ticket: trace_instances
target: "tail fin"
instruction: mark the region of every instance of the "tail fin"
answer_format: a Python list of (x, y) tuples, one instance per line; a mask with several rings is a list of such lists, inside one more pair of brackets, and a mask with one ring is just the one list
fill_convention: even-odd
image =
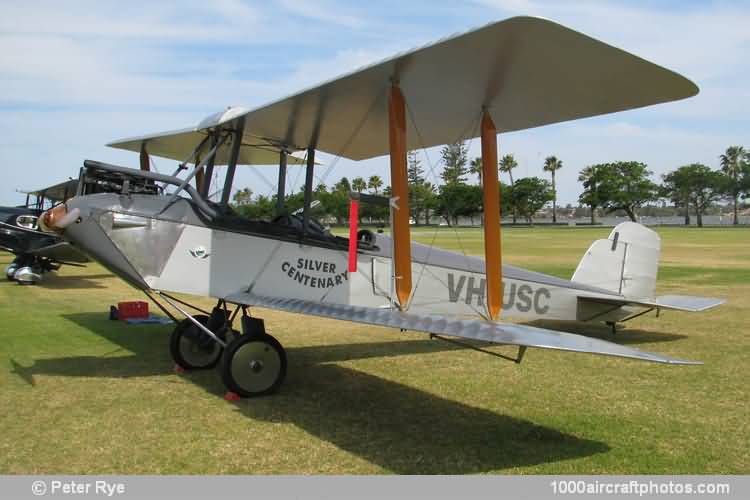
[(657, 233), (639, 224), (632, 222), (624, 222), (617, 225), (606, 240), (598, 240), (593, 243), (584, 255), (572, 277), (572, 281), (609, 290), (629, 298), (651, 299), (655, 297), (656, 280), (660, 253), (660, 238)]

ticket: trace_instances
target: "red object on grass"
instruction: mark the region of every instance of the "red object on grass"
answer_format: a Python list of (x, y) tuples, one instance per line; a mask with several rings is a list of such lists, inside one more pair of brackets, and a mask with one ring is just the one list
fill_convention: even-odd
[(224, 399), (227, 401), (238, 401), (242, 398), (239, 395), (233, 392), (228, 392), (224, 395)]
[(182, 367), (178, 365), (175, 365), (174, 370), (174, 372), (178, 374), (182, 374), (185, 373), (186, 370)]
[(127, 302), (118, 302), (118, 319), (125, 320), (133, 318), (143, 319), (149, 317), (149, 312), (148, 303), (143, 301), (127, 301)]
[(348, 272), (352, 273), (357, 271), (357, 248), (358, 218), (359, 200), (353, 199), (350, 202), (349, 238), (349, 244), (348, 257), (349, 257)]

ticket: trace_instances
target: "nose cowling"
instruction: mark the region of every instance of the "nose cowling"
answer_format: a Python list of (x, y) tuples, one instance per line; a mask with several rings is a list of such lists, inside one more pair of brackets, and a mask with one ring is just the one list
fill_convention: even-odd
[(40, 218), (39, 226), (43, 231), (50, 232), (61, 233), (72, 223), (78, 219), (80, 215), (80, 211), (77, 207), (69, 211), (67, 205), (63, 203), (45, 211)]

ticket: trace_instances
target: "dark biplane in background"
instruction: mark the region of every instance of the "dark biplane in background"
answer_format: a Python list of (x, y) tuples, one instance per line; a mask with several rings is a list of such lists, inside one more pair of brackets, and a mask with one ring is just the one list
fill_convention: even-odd
[(27, 201), (23, 205), (10, 207), (0, 207), (0, 248), (14, 254), (15, 258), (6, 268), (6, 277), (21, 284), (34, 284), (41, 280), (43, 273), (56, 270), (63, 264), (81, 264), (89, 260), (86, 256), (56, 235), (38, 229), (38, 218), (43, 211), (67, 200), (75, 196), (78, 180), (74, 179), (35, 191), (24, 192)]

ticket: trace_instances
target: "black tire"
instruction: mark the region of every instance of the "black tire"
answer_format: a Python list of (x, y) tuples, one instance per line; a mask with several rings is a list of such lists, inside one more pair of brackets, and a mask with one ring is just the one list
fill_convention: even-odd
[(223, 381), (227, 389), (243, 397), (256, 397), (276, 393), (286, 377), (287, 362), (285, 350), (279, 342), (272, 336), (264, 334), (262, 335), (242, 335), (234, 339), (225, 349), (220, 369)]
[[(177, 324), (170, 337), (170, 353), (175, 363), (185, 370), (196, 370), (207, 369), (215, 367), (221, 358), (223, 347), (187, 318)], [(204, 326), (208, 323), (208, 316), (198, 315), (193, 317)], [(223, 339), (221, 334), (217, 334), (218, 337)]]

